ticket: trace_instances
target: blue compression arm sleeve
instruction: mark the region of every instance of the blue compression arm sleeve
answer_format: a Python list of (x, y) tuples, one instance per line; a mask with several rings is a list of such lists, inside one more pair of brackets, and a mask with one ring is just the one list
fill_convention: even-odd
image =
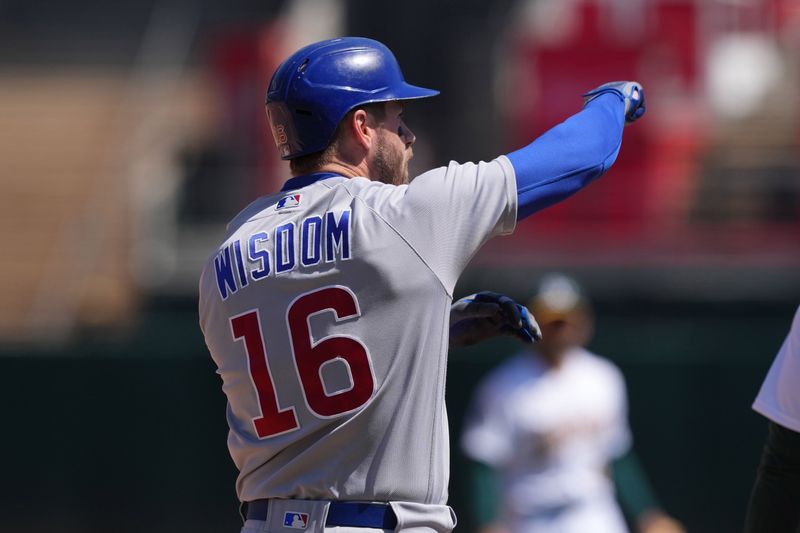
[(548, 131), (529, 145), (507, 155), (515, 171), (518, 195), (518, 221), (570, 196), (604, 173), (614, 162), (620, 149), (624, 124), (624, 100), (620, 94), (609, 92), (590, 101), (583, 110)]

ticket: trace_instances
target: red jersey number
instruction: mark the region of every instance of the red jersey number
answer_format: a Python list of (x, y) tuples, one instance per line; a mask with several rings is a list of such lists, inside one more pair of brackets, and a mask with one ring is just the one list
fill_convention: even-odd
[[(290, 305), (287, 314), (287, 322), (291, 337), (292, 348), (299, 376), (308, 406), (317, 416), (325, 418), (335, 416), (355, 410), (365, 404), (372, 395), (374, 388), (374, 380), (369, 356), (366, 347), (355, 338), (347, 336), (330, 336), (315, 342), (311, 338), (309, 319), (313, 315), (327, 311), (333, 311), (337, 322), (349, 318), (360, 316), (357, 301), (354, 294), (344, 287), (336, 286), (324, 288), (301, 296)], [(326, 392), (321, 370), (324, 365), (334, 362), (346, 364), (351, 380), (350, 388), (330, 393)]]
[[(307, 406), (318, 417), (329, 418), (350, 412), (364, 405), (372, 395), (375, 383), (368, 351), (358, 339), (350, 336), (330, 336), (317, 341), (312, 340), (309, 320), (311, 316), (331, 310), (338, 321), (360, 316), (357, 298), (348, 288), (332, 285), (300, 296), (291, 303), (287, 311), (287, 325), (291, 341), (292, 355)], [(243, 339), (247, 353), (249, 373), (258, 398), (261, 415), (253, 419), (254, 428), (259, 438), (273, 437), (299, 428), (294, 407), (280, 408), (268, 360), (258, 310), (253, 310), (230, 319), (234, 341)], [(323, 367), (328, 364), (346, 364), (351, 383), (349, 388), (331, 392), (326, 391), (323, 375)]]
[(248, 358), (248, 368), (251, 380), (256, 391), (261, 414), (261, 416), (252, 419), (256, 433), (261, 438), (276, 436), (299, 428), (296, 417), (294, 407), (281, 409), (278, 404), (277, 394), (268, 364), (266, 350), (261, 328), (258, 310), (254, 310), (230, 319), (234, 341), (243, 338)]

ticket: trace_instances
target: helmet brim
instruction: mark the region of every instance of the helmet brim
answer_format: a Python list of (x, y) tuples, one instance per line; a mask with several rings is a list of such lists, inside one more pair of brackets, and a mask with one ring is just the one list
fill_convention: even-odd
[(418, 99), (435, 96), (440, 94), (440, 91), (421, 87), (413, 85), (407, 83), (403, 83), (393, 92), (396, 97), (391, 99), (399, 100)]

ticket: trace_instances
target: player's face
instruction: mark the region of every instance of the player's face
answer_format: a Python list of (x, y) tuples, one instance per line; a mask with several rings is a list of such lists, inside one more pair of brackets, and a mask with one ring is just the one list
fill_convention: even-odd
[(374, 174), (378, 181), (396, 185), (404, 184), (409, 182), (408, 164), (413, 155), (412, 146), (416, 138), (412, 131), (407, 126), (402, 119), (403, 106), (401, 102), (393, 101), (386, 104), (386, 117), (378, 129), (378, 139), (371, 163), (374, 170)]

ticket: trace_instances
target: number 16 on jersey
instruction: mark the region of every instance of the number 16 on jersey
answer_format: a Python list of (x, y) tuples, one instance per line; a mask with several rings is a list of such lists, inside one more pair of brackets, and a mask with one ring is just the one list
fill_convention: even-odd
[[(310, 322), (311, 316), (332, 311), (336, 322), (360, 317), (361, 314), (355, 294), (345, 286), (329, 286), (303, 294), (294, 299), (287, 309), (286, 320), (294, 367), (306, 406), (314, 416), (325, 419), (337, 417), (359, 409), (367, 403), (374, 393), (375, 379), (368, 349), (358, 338), (344, 335), (326, 337), (317, 341), (312, 338)], [(230, 319), (233, 341), (243, 341), (248, 361), (248, 369), (258, 401), (260, 416), (253, 418), (255, 433), (262, 439), (294, 431), (300, 427), (294, 405), (281, 408), (270, 367), (258, 309), (253, 309)], [(349, 388), (331, 393), (326, 392), (322, 371), (325, 366), (337, 362), (346, 366), (352, 384)], [(282, 383), (282, 387), (291, 385)]]

